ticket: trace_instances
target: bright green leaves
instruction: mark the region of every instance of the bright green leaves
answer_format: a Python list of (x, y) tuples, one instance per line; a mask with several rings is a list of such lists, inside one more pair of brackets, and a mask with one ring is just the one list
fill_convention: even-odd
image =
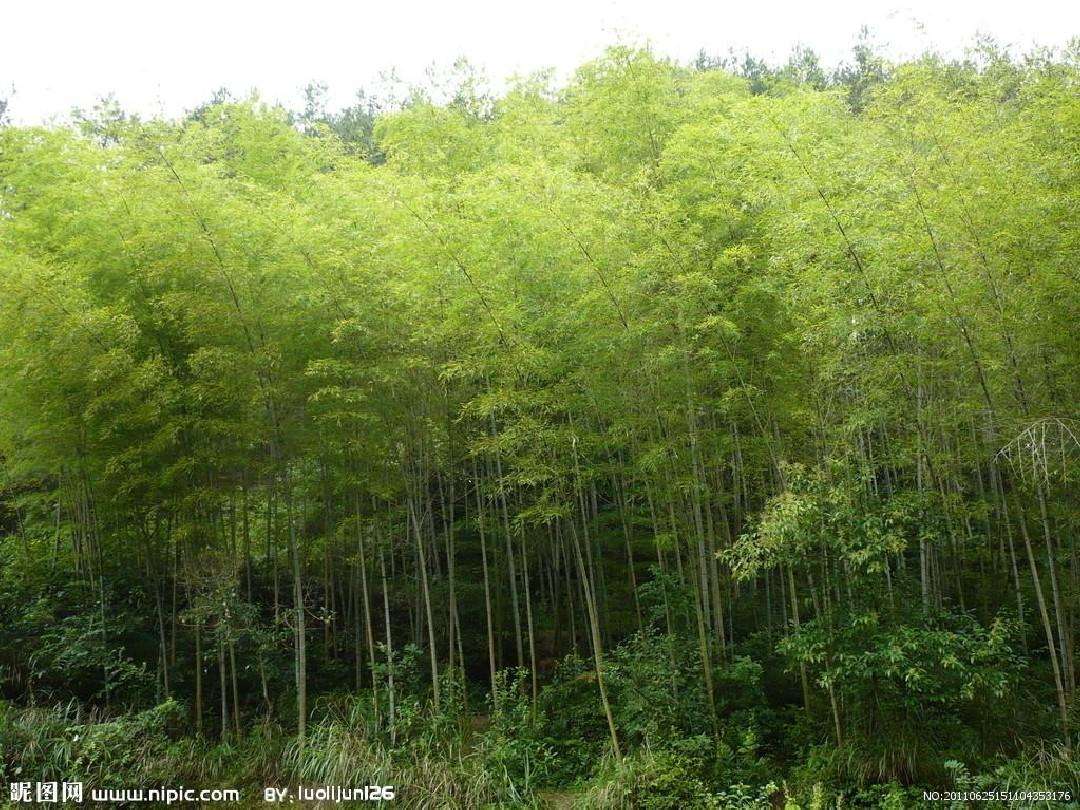
[[(955, 709), (968, 702), (1005, 698), (1016, 685), (1023, 666), (1023, 657), (1016, 652), (1018, 628), (1016, 622), (997, 617), (987, 629), (968, 619), (942, 617), (926, 626), (894, 626), (881, 620), (874, 612), (851, 616), (831, 629), (814, 620), (779, 643), (781, 652), (794, 664), (802, 664), (820, 672), (823, 686), (831, 683), (843, 689), (851, 699), (879, 701), (879, 707), (888, 711), (927, 711), (930, 703)], [(855, 715), (867, 721), (872, 713), (862, 710)]]
[(619, 183), (647, 182), (663, 152), (666, 142), (686, 109), (680, 102), (688, 77), (687, 73), (669, 62), (657, 59), (649, 51), (625, 47), (616, 47), (608, 50), (605, 56), (580, 68), (573, 82), (565, 92), (566, 131), (581, 156), (582, 168)]
[(888, 556), (900, 554), (915, 540), (915, 533), (926, 525), (916, 522), (912, 527), (905, 518), (910, 504), (902, 499), (886, 500), (867, 497), (864, 481), (839, 466), (828, 472), (821, 470), (808, 471), (796, 464), (785, 467), (786, 489), (769, 500), (751, 531), (742, 537), (724, 556), (737, 577), (750, 578), (765, 568), (780, 564), (792, 565), (817, 556), (819, 552), (843, 562), (849, 583), (857, 580), (857, 576), (876, 575), (883, 571)]

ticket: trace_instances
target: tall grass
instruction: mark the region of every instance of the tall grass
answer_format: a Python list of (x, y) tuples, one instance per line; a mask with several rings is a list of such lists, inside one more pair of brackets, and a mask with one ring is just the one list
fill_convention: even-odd
[(352, 699), (328, 709), (325, 717), (313, 726), (303, 745), (293, 739), (286, 748), (282, 760), (282, 774), (304, 785), (394, 785), (396, 790), (395, 804), (404, 807), (443, 808), (475, 808), (493, 804), (520, 805), (528, 803), (505, 778), (487, 767), (481, 751), (470, 746), (468, 725), (447, 721), (447, 716), (435, 717), (415, 703), (403, 705), (395, 735), (398, 744), (391, 745), (368, 701)]
[(273, 785), (339, 786), (394, 785), (396, 794), (395, 805), (407, 808), (474, 808), (492, 805), (529, 807), (534, 800), (500, 768), (489, 767), (486, 746), (472, 746), (468, 725), (434, 717), (416, 703), (404, 705), (394, 746), (372, 710), (370, 699), (350, 697), (323, 705), (302, 746), (289, 731), (271, 723), (257, 723), (245, 737), (221, 742), (183, 735), (187, 714), (179, 704), (168, 702), (146, 712), (116, 717), (82, 709), (75, 703), (49, 707), (17, 708), (0, 703), (0, 781), (83, 781), (85, 787), (179, 785), (236, 787), (249, 796), (261, 796), (262, 787)]

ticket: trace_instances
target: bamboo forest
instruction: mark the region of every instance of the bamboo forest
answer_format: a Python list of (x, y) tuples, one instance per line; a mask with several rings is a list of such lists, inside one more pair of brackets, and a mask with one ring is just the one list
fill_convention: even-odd
[(679, 63), (644, 46), (614, 45), (564, 78), (538, 72), (492, 90), (466, 61), (390, 103), (364, 93), (339, 110), (313, 82), (302, 110), (223, 91), (180, 117), (134, 115), (110, 98), (60, 124), (0, 124), (0, 775), (10, 784), (68, 781), (106, 788), (182, 785), (239, 789), (242, 803), (262, 806), (269, 787), (383, 786), (401, 807), (758, 808), (912, 807), (935, 795), (943, 806), (1063, 806), (1078, 800), (1080, 556), (1080, 45), (1018, 55), (984, 40), (958, 58), (929, 55), (895, 63), (862, 45), (835, 70), (801, 49), (786, 63), (709, 57)]

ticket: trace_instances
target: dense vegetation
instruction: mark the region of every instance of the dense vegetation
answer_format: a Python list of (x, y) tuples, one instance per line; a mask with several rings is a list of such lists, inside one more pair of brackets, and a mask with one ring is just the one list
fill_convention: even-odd
[(589, 807), (910, 806), (929, 788), (1077, 789), (1078, 468), (1080, 379), (1080, 102), (1077, 52), (1013, 59), (987, 46), (968, 60), (887, 64), (863, 47), (852, 65), (829, 75), (805, 52), (781, 68), (706, 59), (684, 68), (633, 48), (614, 48), (559, 87), (535, 76), (492, 98), (464, 68), (436, 95), (418, 91), (390, 110), (367, 101), (330, 115), (313, 87), (304, 113), (220, 97), (179, 120), (137, 120), (106, 104), (69, 127), (0, 126), (0, 777), (136, 785), (372, 784), (394, 784), (407, 806), (458, 806), (578, 801)]

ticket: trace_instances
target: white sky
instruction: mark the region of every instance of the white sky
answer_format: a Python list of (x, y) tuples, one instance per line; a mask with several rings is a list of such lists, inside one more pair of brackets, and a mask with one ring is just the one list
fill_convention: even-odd
[(732, 48), (782, 60), (797, 43), (813, 47), (828, 65), (845, 57), (863, 24), (871, 26), (888, 53), (898, 57), (931, 48), (957, 55), (982, 32), (1024, 50), (1036, 44), (1059, 46), (1080, 33), (1080, 2), (1065, 0), (810, 0), (801, 3), (760, 0), (421, 0), (261, 0), (71, 0), (0, 0), (0, 96), (14, 94), (9, 112), (16, 122), (34, 122), (67, 114), (73, 105), (91, 106), (98, 97), (113, 92), (124, 107), (145, 114), (176, 115), (206, 99), (215, 88), (226, 86), (239, 96), (256, 87), (266, 99), (296, 104), (308, 80), (328, 82), (332, 106), (348, 103), (357, 87), (376, 85), (379, 74), (393, 68), (404, 81), (421, 81), (428, 65), (446, 65), (463, 55), (496, 80), (550, 66), (564, 73), (616, 41), (649, 41), (660, 52), (687, 61), (701, 48), (724, 55)]

